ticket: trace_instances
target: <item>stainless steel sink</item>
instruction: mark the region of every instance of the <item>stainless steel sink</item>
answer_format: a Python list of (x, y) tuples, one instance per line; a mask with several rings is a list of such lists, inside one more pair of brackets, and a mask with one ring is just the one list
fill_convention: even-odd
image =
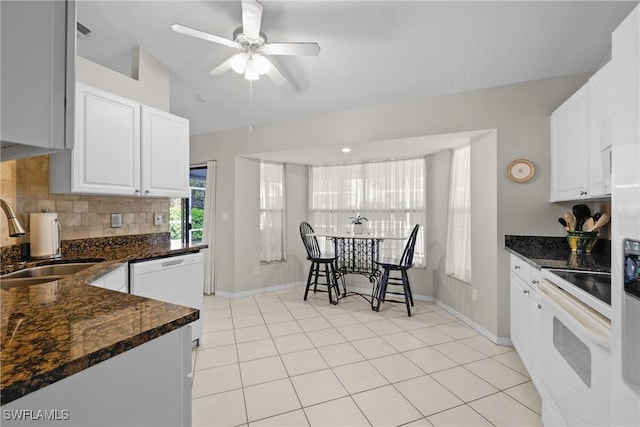
[(37, 277), (15, 278), (4, 278), (7, 276), (2, 276), (4, 277), (0, 277), (0, 288), (7, 290), (12, 288), (25, 286), (36, 285), (49, 282), (55, 281), (60, 279), (64, 276), (55, 276)]
[(96, 264), (95, 262), (89, 262), (85, 263), (79, 263), (57, 264), (39, 266), (25, 269), (13, 272), (0, 277), (3, 281), (10, 278), (32, 278), (39, 277), (64, 276), (74, 274), (90, 267)]

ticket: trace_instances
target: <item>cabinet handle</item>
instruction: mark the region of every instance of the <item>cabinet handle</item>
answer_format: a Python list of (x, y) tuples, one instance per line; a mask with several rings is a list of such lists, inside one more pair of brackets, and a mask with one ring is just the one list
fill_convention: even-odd
[(137, 189), (136, 188), (135, 193), (140, 193), (140, 191), (141, 190)]
[(149, 194), (150, 192), (150, 190), (145, 190), (145, 194)]
[(582, 196), (587, 195), (587, 192), (582, 190), (580, 192), (581, 197)]
[(522, 268), (518, 265), (517, 265), (514, 267), (516, 270)]
[(538, 281), (534, 279), (534, 281), (533, 279), (531, 283), (534, 284), (538, 284), (539, 282)]
[(537, 308), (540, 309), (541, 309), (541, 304), (537, 304)]
[(530, 291), (528, 290), (523, 290), (524, 295), (525, 294), (529, 294)]

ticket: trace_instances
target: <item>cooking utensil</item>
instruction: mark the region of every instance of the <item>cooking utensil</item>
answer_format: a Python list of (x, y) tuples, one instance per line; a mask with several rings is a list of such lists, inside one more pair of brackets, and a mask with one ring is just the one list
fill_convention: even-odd
[(568, 226), (568, 231), (572, 231), (575, 230), (576, 223), (576, 219), (572, 212), (568, 212), (570, 211), (565, 211), (564, 216), (564, 220), (567, 222)]
[(582, 228), (583, 231), (589, 232), (593, 231), (594, 225), (595, 227), (595, 222), (593, 218), (594, 217), (590, 217), (585, 220), (583, 225)]
[(610, 215), (607, 213), (602, 213), (602, 214), (598, 220), (595, 224), (592, 230), (593, 231), (599, 231), (602, 227), (608, 223), (610, 219)]
[(568, 232), (569, 230), (567, 221), (563, 218), (558, 218), (558, 221)]
[(592, 249), (595, 245), (598, 239), (597, 232), (575, 231), (569, 231), (568, 233), (567, 240), (572, 252), (575, 252), (579, 254), (584, 253), (590, 253)]
[(585, 204), (578, 204), (573, 206), (572, 211), (576, 219), (576, 225), (575, 230), (579, 231), (583, 229), (583, 225), (585, 220), (589, 217), (591, 217), (591, 212), (589, 207)]

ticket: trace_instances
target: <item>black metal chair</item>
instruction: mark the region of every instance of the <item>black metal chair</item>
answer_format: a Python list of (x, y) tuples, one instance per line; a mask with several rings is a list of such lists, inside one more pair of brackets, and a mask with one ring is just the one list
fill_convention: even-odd
[[(383, 269), (383, 273), (372, 299), (372, 307), (378, 312), (382, 301), (386, 301), (386, 294), (399, 295), (404, 295), (404, 301), (392, 300), (388, 300), (388, 302), (400, 303), (404, 302), (407, 308), (408, 316), (412, 316), (410, 306), (413, 306), (413, 299), (407, 272), (413, 265), (413, 257), (417, 235), (420, 226), (417, 224), (413, 229), (406, 243), (400, 260), (375, 260), (376, 264)], [(388, 291), (388, 285), (402, 286), (402, 292), (398, 291)], [(373, 304), (377, 300), (375, 308)], [(397, 274), (392, 276), (392, 272)]]
[[(316, 237), (313, 235), (314, 231), (310, 224), (304, 221), (300, 225), (300, 234), (307, 253), (307, 258), (311, 263), (304, 296), (304, 300), (307, 300), (309, 289), (313, 286), (313, 292), (328, 292), (329, 296), (329, 302), (332, 304), (337, 304), (340, 293), (335, 270), (336, 255), (322, 254)], [(327, 286), (327, 290), (317, 290), (318, 284)], [(324, 283), (318, 283), (319, 276), (326, 278)], [(334, 301), (332, 295), (332, 289), (334, 290), (336, 297)], [(320, 266), (324, 266), (322, 271)]]

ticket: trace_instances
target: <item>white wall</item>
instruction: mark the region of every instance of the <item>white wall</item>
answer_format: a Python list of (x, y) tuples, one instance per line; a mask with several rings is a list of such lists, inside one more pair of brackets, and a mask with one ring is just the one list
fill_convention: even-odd
[[(220, 249), (216, 248), (216, 280), (218, 290), (227, 293), (236, 294), (279, 285), (300, 282), (305, 275), (308, 268), (306, 257), (299, 233), (299, 222), (307, 220), (308, 182), (308, 169), (305, 165), (285, 164), (286, 212), (286, 261), (260, 264), (259, 191), (260, 162), (256, 160), (237, 156), (233, 159), (235, 174), (234, 179), (235, 187), (232, 192), (222, 180), (225, 172), (220, 169), (221, 163), (218, 159), (218, 181), (216, 199), (218, 205), (234, 195), (234, 217), (232, 222), (220, 222), (220, 209), (217, 213), (216, 235), (221, 243)], [(234, 262), (234, 269), (225, 268), (229, 262)], [(227, 245), (230, 235), (236, 244)], [(259, 274), (254, 275), (257, 267)]]
[[(256, 234), (243, 232), (236, 222), (250, 220), (257, 224), (257, 212), (237, 211), (251, 208), (244, 202), (240, 203), (235, 199), (243, 198), (251, 185), (247, 180), (255, 178), (248, 160), (238, 161), (237, 157), (245, 154), (327, 146), (341, 147), (353, 143), (496, 128), (496, 150), (485, 153), (487, 162), (479, 165), (478, 177), (488, 178), (486, 185), (496, 187), (488, 190), (486, 202), (491, 206), (486, 211), (493, 216), (484, 219), (492, 224), (486, 233), (493, 233), (482, 246), (492, 257), (485, 259), (488, 264), (473, 267), (482, 271), (483, 282), (479, 292), (479, 302), (471, 308), (467, 292), (449, 295), (451, 307), (458, 311), (471, 313), (475, 322), (497, 337), (509, 337), (508, 282), (508, 258), (504, 249), (504, 234), (563, 235), (556, 219), (562, 214), (563, 206), (549, 204), (549, 115), (589, 78), (589, 73), (528, 82), (420, 100), (325, 114), (308, 118), (253, 127), (253, 133), (246, 128), (193, 136), (191, 140), (191, 162), (195, 163), (217, 158), (219, 179), (218, 210), (229, 213), (228, 223), (218, 221), (219, 289), (259, 289), (265, 286), (262, 276), (250, 278), (246, 272), (257, 263), (254, 252)], [(506, 166), (515, 158), (527, 158), (536, 165), (537, 173), (531, 181), (522, 185), (509, 181), (505, 172)], [(422, 271), (424, 284), (416, 284), (415, 294), (431, 291), (437, 296), (442, 289), (433, 289), (434, 269)], [(284, 264), (278, 268), (294, 271)], [(305, 280), (302, 274), (297, 280)]]
[[(428, 208), (427, 249), (427, 268), (432, 275), (434, 298), (457, 311), (471, 321), (488, 331), (492, 338), (498, 339), (493, 331), (497, 330), (498, 317), (496, 313), (503, 309), (498, 296), (497, 269), (485, 267), (497, 265), (498, 254), (502, 252), (498, 241), (497, 222), (497, 187), (496, 182), (498, 178), (497, 157), (497, 131), (489, 131), (484, 135), (471, 139), (471, 204), (472, 208), (471, 221), (471, 258), (472, 284), (467, 284), (447, 275), (445, 269), (451, 151), (447, 150), (428, 156), (427, 203)], [(472, 292), (475, 288), (478, 294), (478, 302), (472, 301)]]
[(133, 78), (97, 64), (78, 56), (76, 58), (76, 80), (84, 83), (165, 111), (170, 112), (170, 74), (168, 69), (155, 58), (139, 48), (134, 48), (132, 52), (132, 72)]

